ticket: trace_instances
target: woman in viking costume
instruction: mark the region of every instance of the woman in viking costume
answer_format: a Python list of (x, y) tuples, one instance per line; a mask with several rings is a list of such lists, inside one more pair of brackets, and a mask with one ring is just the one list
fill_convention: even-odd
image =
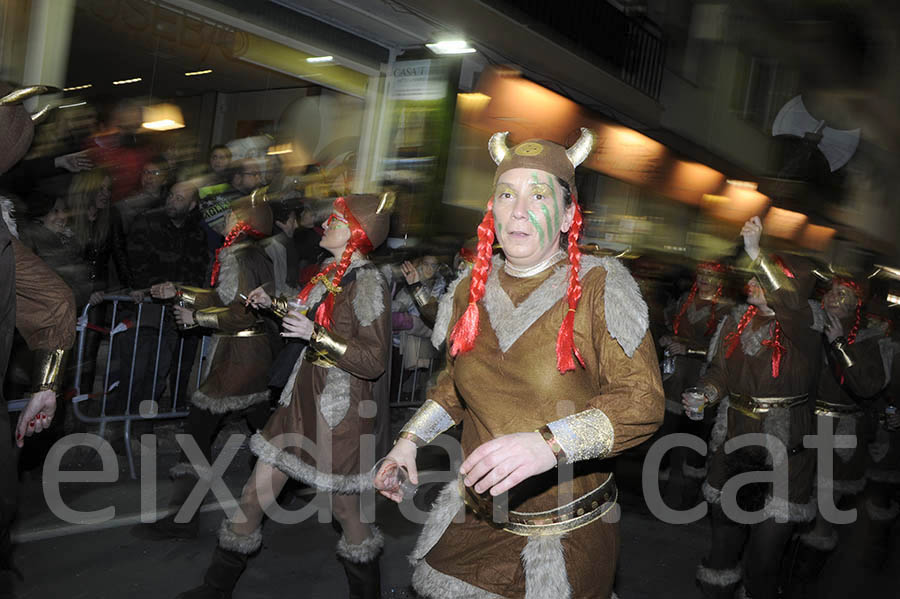
[[(827, 420), (835, 434), (856, 439), (856, 447), (836, 447), (833, 451), (833, 464), (830, 472), (818, 469), (816, 484), (821, 489), (831, 489), (836, 507), (845, 510), (853, 506), (866, 484), (867, 449), (868, 429), (864, 415), (865, 400), (873, 397), (887, 384), (892, 352), (890, 341), (886, 336), (886, 323), (877, 319), (863, 320), (864, 291), (858, 282), (848, 278), (832, 277), (830, 286), (821, 303), (809, 300), (814, 316), (814, 329), (823, 333), (821, 356), (822, 362), (815, 399), (815, 414)], [(797, 537), (797, 542), (790, 558), (791, 572), (788, 591), (790, 597), (815, 596), (810, 587), (839, 541), (837, 531), (820, 512), (813, 528)]]
[[(18, 490), (18, 475), (15, 450), (9, 440), (11, 436), (8, 406), (2, 395), (4, 379), (10, 355), (14, 328), (18, 330), (34, 354), (33, 390), (30, 400), (20, 414), (16, 428), (16, 445), (22, 447), (26, 437), (39, 433), (50, 426), (54, 417), (67, 356), (75, 338), (75, 305), (72, 291), (52, 269), (19, 241), (12, 200), (0, 194), (0, 333), (0, 596), (15, 597), (15, 587), (20, 576), (13, 564), (10, 530), (16, 510)], [(44, 86), (15, 89), (0, 83), (0, 138), (4, 142), (0, 150), (0, 176), (14, 167), (30, 148), (34, 132), (34, 123), (50, 111), (49, 105), (32, 115), (21, 105), (26, 99), (55, 90)]]
[[(583, 223), (575, 186), (575, 167), (589, 155), (593, 135), (584, 128), (581, 137), (570, 150), (549, 140), (531, 139), (508, 149), (505, 132), (493, 135), (489, 147), (497, 167), (493, 193), (478, 231), (478, 254), (471, 275), (462, 275), (442, 299), (436, 326), (436, 347), (448, 336), (448, 363), (428, 399), (403, 429), (389, 457), (408, 469), (411, 481), (416, 482), (416, 450), (456, 424), (463, 424), (461, 444), (465, 458), (456, 481), (449, 483), (438, 498), (411, 557), (415, 565), (412, 585), (423, 597), (609, 598), (612, 594), (619, 545), (615, 487), (608, 458), (649, 438), (663, 421), (664, 399), (653, 341), (649, 333), (647, 307), (632, 276), (616, 259), (581, 256), (577, 243)], [(401, 501), (398, 489), (385, 488), (394, 466), (385, 465), (374, 482), (390, 499)], [(508, 519), (492, 517), (501, 506), (499, 495), (508, 492)], [(501, 242), (504, 257), (491, 257), (494, 238)]]
[[(670, 304), (665, 313), (667, 332), (658, 341), (674, 368), (672, 372), (664, 373), (663, 384), (666, 397), (666, 413), (664, 424), (656, 435), (660, 437), (677, 432), (694, 434), (706, 440), (712, 424), (712, 414), (707, 414), (702, 423), (693, 421), (685, 416), (680, 397), (686, 389), (696, 386), (706, 360), (710, 340), (717, 328), (719, 322), (734, 304), (723, 296), (726, 268), (723, 264), (712, 262), (698, 264), (696, 278), (689, 291)], [(669, 453), (669, 474), (664, 497), (666, 504), (673, 508), (693, 505), (705, 475), (705, 457), (687, 448), (675, 447)]]
[[(746, 594), (757, 599), (776, 598), (778, 570), (796, 522), (811, 522), (816, 514), (812, 494), (816, 462), (815, 451), (803, 447), (803, 436), (816, 433), (809, 393), (816, 380), (820, 351), (820, 332), (813, 328), (813, 315), (808, 300), (814, 279), (797, 257), (767, 257), (758, 249), (763, 226), (757, 216), (743, 226), (744, 248), (751, 261), (752, 278), (748, 284), (748, 304), (737, 306), (721, 323), (710, 345), (711, 364), (699, 383), (709, 403), (721, 403), (711, 436), (707, 478), (702, 489), (711, 509), (712, 541), (708, 559), (699, 567), (697, 577), (705, 597), (731, 598), (743, 578)], [(737, 491), (736, 504), (745, 511), (762, 514), (763, 521), (747, 527), (735, 520), (736, 511), (727, 512), (735, 498), (722, 498), (723, 485), (733, 476), (748, 472), (782, 470), (786, 460), (789, 479), (788, 491), (774, 493), (766, 483), (743, 484)], [(767, 446), (754, 445), (725, 453), (724, 442), (747, 433), (767, 434)]]
[[(212, 464), (212, 445), (226, 415), (237, 413), (245, 418), (251, 430), (258, 430), (269, 417), (268, 371), (273, 359), (273, 331), (268, 331), (267, 322), (245, 304), (244, 297), (259, 286), (274, 290), (273, 265), (258, 241), (271, 233), (272, 215), (270, 206), (256, 194), (233, 202), (227, 221), (229, 231), (213, 262), (209, 290), (166, 283), (153, 286), (150, 293), (157, 299), (176, 299), (175, 321), (182, 327), (200, 326), (212, 331), (211, 343), (201, 376), (202, 382), (192, 396), (188, 420), (188, 432), (199, 447), (208, 463)], [(170, 474), (176, 480), (170, 505), (179, 509), (188, 497), (198, 478), (209, 477), (208, 466), (195, 464), (184, 455), (182, 462), (173, 467)], [(140, 530), (151, 538), (196, 537), (198, 512), (188, 515), (174, 514)]]
[(360, 457), (362, 438), (373, 435), (377, 409), (374, 394), (377, 380), (385, 372), (391, 344), (391, 318), (388, 286), (376, 268), (363, 257), (386, 239), (388, 232), (387, 196), (355, 195), (337, 199), (320, 244), (333, 255), (300, 293), (298, 299), (307, 309), (300, 311), (284, 298), (272, 299), (263, 288), (249, 294), (250, 304), (284, 313), (282, 336), (304, 339), (310, 343), (296, 363), (275, 412), (262, 430), (251, 438), (250, 447), (259, 460), (243, 491), (239, 515), (223, 522), (214, 556), (202, 586), (178, 596), (183, 599), (229, 598), (250, 554), (260, 548), (262, 518), (290, 477), (332, 495), (332, 511), (343, 532), (336, 549), (350, 583), (350, 598), (373, 599), (380, 597), (379, 556), (384, 538), (377, 528), (361, 522), (359, 494), (373, 485)]

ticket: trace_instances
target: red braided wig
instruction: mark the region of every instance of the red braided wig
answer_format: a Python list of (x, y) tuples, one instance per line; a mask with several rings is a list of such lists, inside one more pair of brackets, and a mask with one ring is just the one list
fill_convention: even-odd
[(254, 229), (246, 222), (240, 221), (235, 225), (227, 235), (222, 246), (216, 250), (214, 263), (212, 269), (210, 281), (210, 286), (215, 287), (218, 281), (218, 277), (221, 266), (219, 256), (221, 251), (229, 247), (239, 240), (245, 233), (255, 238), (261, 238), (266, 236), (262, 233)]
[(855, 341), (860, 327), (862, 317), (863, 293), (862, 289), (859, 284), (852, 280), (836, 278), (833, 283), (844, 286), (853, 291), (857, 299), (855, 309), (855, 319), (854, 324), (847, 336), (847, 343), (852, 345)]
[(494, 238), (493, 195), (488, 202), (485, 215), (477, 230), (478, 239), (476, 259), (472, 271), (468, 305), (465, 311), (454, 327), (450, 337), (450, 352), (452, 356), (467, 352), (472, 349), (479, 330), (479, 311), (476, 304), (484, 295), (486, 282), (492, 267), (492, 254)]
[(567, 250), (570, 268), (568, 276), (569, 280), (566, 295), (568, 309), (558, 334), (556, 349), (558, 370), (562, 373), (576, 369), (573, 355), (584, 368), (585, 363), (574, 342), (574, 318), (577, 307), (582, 294), (582, 287), (579, 277), (581, 254), (577, 243), (581, 233), (583, 222), (581, 211), (576, 199), (574, 197), (575, 207), (573, 221), (568, 233), (568, 246)]
[(692, 285), (688, 296), (686, 300), (682, 305), (673, 323), (673, 331), (676, 336), (679, 335), (681, 322), (686, 311), (689, 306), (693, 301), (696, 295), (698, 286), (696, 280)]
[(351, 232), (351, 236), (346, 245), (339, 262), (333, 262), (321, 268), (318, 274), (311, 279), (298, 295), (298, 299), (304, 302), (308, 299), (310, 293), (317, 283), (334, 273), (331, 280), (330, 285), (326, 285), (328, 293), (324, 301), (320, 303), (315, 315), (315, 322), (320, 325), (330, 330), (332, 325), (332, 315), (334, 307), (334, 296), (338, 292), (340, 283), (350, 265), (354, 253), (358, 251), (362, 254), (366, 254), (373, 250), (373, 246), (361, 224), (350, 211), (343, 197), (335, 199), (335, 207), (346, 219)]

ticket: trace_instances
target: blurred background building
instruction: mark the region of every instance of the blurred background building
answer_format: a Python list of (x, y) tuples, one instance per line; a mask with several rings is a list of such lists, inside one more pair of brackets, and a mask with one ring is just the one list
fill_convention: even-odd
[(742, 221), (762, 213), (773, 242), (860, 270), (875, 262), (900, 263), (894, 234), (900, 213), (891, 198), (897, 175), (897, 53), (898, 9), (888, 3), (823, 1), (559, 0), (57, 0), (9, 0), (0, 6), (2, 78), (17, 83), (54, 85), (66, 90), (55, 99), (61, 109), (39, 132), (32, 155), (50, 155), (78, 149), (82, 137), (112, 128), (141, 128), (177, 167), (206, 161), (212, 146), (227, 143), (234, 159), (267, 155), (311, 198), (392, 187), (400, 193), (392, 233), (395, 245), (454, 235), (470, 235), (489, 194), (492, 169), (485, 147), (491, 132), (508, 130), (513, 141), (540, 136), (571, 144), (583, 125), (596, 131), (599, 143), (580, 174), (579, 188), (589, 221), (585, 241), (611, 251), (652, 252), (695, 260), (732, 253)]

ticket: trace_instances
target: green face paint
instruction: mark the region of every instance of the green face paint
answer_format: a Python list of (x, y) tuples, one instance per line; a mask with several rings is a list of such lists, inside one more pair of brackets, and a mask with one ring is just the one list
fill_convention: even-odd
[(544, 215), (547, 226), (547, 236), (549, 240), (555, 235), (558, 230), (554, 225), (551, 219), (550, 211), (544, 203), (540, 207)]
[(555, 223), (554, 228), (559, 227), (561, 222), (560, 220), (559, 207), (556, 195), (555, 187), (554, 183), (553, 178), (549, 173), (547, 177), (553, 203), (555, 219)]
[(497, 232), (497, 236), (499, 237), (502, 236), (502, 224), (500, 223), (496, 223)]
[(545, 234), (538, 221), (533, 211), (529, 210), (528, 213), (529, 219), (532, 225), (537, 231), (539, 236), (539, 240), (541, 249), (545, 247), (546, 243), (545, 238)]

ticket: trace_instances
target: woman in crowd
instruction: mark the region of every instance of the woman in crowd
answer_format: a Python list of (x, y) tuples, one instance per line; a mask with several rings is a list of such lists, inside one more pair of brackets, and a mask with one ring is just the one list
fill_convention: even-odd
[[(814, 416), (808, 397), (816, 380), (820, 351), (819, 332), (813, 329), (813, 316), (808, 299), (814, 281), (808, 266), (797, 257), (767, 257), (760, 252), (761, 220), (754, 216), (743, 228), (744, 249), (751, 262), (747, 304), (738, 306), (722, 320), (710, 347), (712, 362), (699, 384), (708, 403), (721, 402), (711, 437), (707, 479), (703, 486), (704, 496), (711, 505), (712, 542), (708, 557), (698, 569), (697, 577), (705, 597), (731, 598), (743, 579), (744, 592), (755, 599), (773, 599), (778, 596), (778, 572), (796, 522), (812, 522), (816, 511), (812, 494), (816, 462), (815, 452), (803, 446), (803, 436), (815, 433)], [(785, 465), (789, 479), (788, 490), (762, 482), (745, 484), (736, 490), (736, 497), (722, 497), (723, 486), (735, 475), (757, 471), (784, 472)], [(724, 442), (747, 433), (766, 434), (766, 446), (754, 445), (724, 452)], [(764, 520), (745, 527), (737, 512), (728, 508), (736, 506), (745, 511), (761, 515)]]
[[(415, 564), (413, 587), (427, 598), (484, 597), (571, 597), (608, 599), (612, 594), (619, 545), (617, 519), (612, 517), (617, 495), (608, 458), (649, 438), (662, 422), (664, 399), (653, 341), (648, 331), (648, 310), (631, 275), (616, 259), (581, 256), (577, 243), (583, 223), (575, 186), (575, 169), (590, 153), (593, 136), (586, 130), (571, 149), (538, 138), (507, 148), (505, 132), (492, 136), (490, 152), (497, 165), (493, 193), (478, 231), (479, 241), (473, 271), (447, 290), (434, 329), (448, 335), (448, 363), (425, 404), (404, 427), (389, 458), (376, 477), (376, 484), (387, 497), (399, 502), (403, 495), (391, 482), (396, 467), (406, 467), (413, 482), (417, 482), (416, 451), (453, 425), (462, 424), (463, 461), (458, 480), (448, 484), (439, 496), (411, 557)], [(496, 498), (509, 492), (507, 518), (495, 518)], [(503, 257), (491, 257), (495, 238), (502, 244)]]
[(336, 199), (320, 245), (333, 255), (299, 294), (302, 309), (283, 298), (274, 299), (261, 287), (249, 294), (249, 304), (283, 313), (283, 336), (303, 339), (310, 343), (296, 363), (275, 412), (263, 429), (251, 438), (250, 447), (259, 460), (243, 491), (238, 514), (223, 522), (212, 561), (201, 586), (178, 596), (182, 599), (212, 599), (229, 597), (249, 558), (262, 544), (262, 519), (290, 477), (331, 495), (332, 511), (343, 532), (336, 549), (349, 581), (350, 597), (370, 599), (380, 597), (379, 555), (384, 541), (379, 529), (362, 522), (358, 495), (372, 484), (361, 450), (362, 439), (374, 432), (376, 413), (387, 406), (377, 406), (373, 392), (378, 378), (385, 372), (390, 349), (390, 317), (388, 287), (377, 269), (363, 256), (385, 241), (390, 226), (383, 199), (368, 194)]

